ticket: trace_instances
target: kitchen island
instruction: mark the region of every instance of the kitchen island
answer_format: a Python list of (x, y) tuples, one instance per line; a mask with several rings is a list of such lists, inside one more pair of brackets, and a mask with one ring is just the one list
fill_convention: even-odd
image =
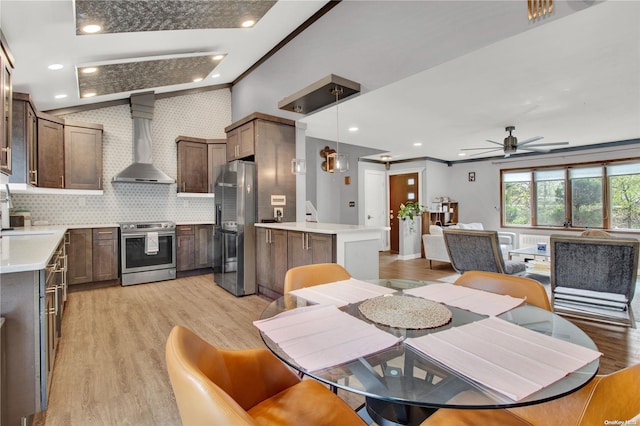
[(64, 259), (64, 226), (45, 230), (13, 231), (3, 231), (0, 241), (0, 316), (5, 317), (6, 359), (6, 374), (3, 378), (7, 391), (5, 419), (9, 425), (18, 425), (34, 413), (46, 408), (48, 388), (57, 345), (62, 310), (64, 274), (66, 263)]
[(378, 256), (381, 234), (386, 228), (353, 225), (307, 222), (285, 222), (283, 223), (256, 223), (256, 280), (259, 293), (269, 298), (279, 297), (283, 293), (284, 276), (287, 270), (293, 267), (318, 263), (339, 263), (354, 277), (360, 279), (379, 279), (379, 261)]

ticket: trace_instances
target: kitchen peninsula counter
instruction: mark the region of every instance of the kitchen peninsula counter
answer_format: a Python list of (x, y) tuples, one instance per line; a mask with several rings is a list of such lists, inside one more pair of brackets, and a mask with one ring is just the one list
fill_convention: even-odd
[[(387, 228), (381, 227), (372, 227), (356, 225), (309, 222), (283, 222), (281, 223), (256, 223), (254, 227), (283, 231), (287, 231), (289, 244), (294, 241), (301, 241), (301, 250), (309, 250), (309, 240), (307, 235), (322, 234), (334, 236), (335, 244), (333, 248), (335, 255), (335, 262), (343, 266), (354, 277), (360, 279), (379, 279), (379, 261), (378, 256), (381, 234)], [(292, 255), (299, 251), (298, 247), (294, 246), (288, 248), (289, 259), (288, 268), (298, 266), (297, 262), (291, 262)], [(292, 236), (300, 236), (301, 233), (303, 238), (292, 238)], [(331, 258), (328, 252), (324, 259)]]

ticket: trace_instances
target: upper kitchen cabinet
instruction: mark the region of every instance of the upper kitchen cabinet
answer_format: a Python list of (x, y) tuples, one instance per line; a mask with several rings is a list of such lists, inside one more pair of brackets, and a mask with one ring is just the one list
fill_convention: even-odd
[(67, 120), (64, 126), (64, 188), (69, 189), (82, 189), (89, 190), (102, 189), (102, 141), (103, 129), (102, 125), (94, 125), (85, 123), (71, 122)]
[(32, 185), (37, 185), (37, 144), (38, 124), (34, 106), (30, 97), (27, 93), (13, 93), (12, 143), (12, 174), (9, 179), (9, 183), (28, 183)]
[(257, 221), (274, 219), (274, 207), (278, 207), (283, 209), (282, 221), (295, 221), (295, 176), (291, 172), (291, 161), (295, 156), (295, 121), (260, 113), (254, 113), (234, 123), (226, 128), (227, 136), (227, 160), (243, 159), (253, 161), (256, 165), (257, 205), (258, 214)]
[(37, 171), (37, 186), (49, 188), (64, 188), (64, 120), (38, 112), (37, 159), (38, 166)]
[(12, 172), (12, 98), (12, 72), (13, 68), (12, 57), (4, 40), (4, 37), (0, 37), (0, 98), (2, 113), (2, 119), (0, 123), (0, 172), (10, 175)]
[(177, 155), (178, 191), (189, 193), (214, 193), (213, 188), (215, 181), (215, 168), (219, 165), (226, 163), (226, 140), (222, 139), (206, 139), (183, 136), (179, 136), (176, 140), (177, 146)]
[(38, 125), (37, 144), (37, 160), (36, 181), (38, 187), (72, 189), (95, 190), (102, 190), (102, 137), (103, 129), (102, 125), (68, 121), (43, 113), (37, 112)]

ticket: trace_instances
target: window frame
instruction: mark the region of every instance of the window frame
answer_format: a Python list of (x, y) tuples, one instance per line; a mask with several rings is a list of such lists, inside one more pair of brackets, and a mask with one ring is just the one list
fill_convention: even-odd
[[(573, 190), (570, 174), (571, 169), (598, 167), (602, 168), (602, 227), (592, 227), (596, 229), (602, 229), (610, 232), (633, 233), (640, 233), (640, 229), (629, 229), (611, 228), (612, 200), (611, 184), (610, 177), (616, 175), (608, 173), (608, 167), (623, 164), (640, 164), (640, 157), (622, 159), (588, 162), (542, 166), (500, 169), (500, 224), (501, 228), (552, 230), (566, 229), (582, 230), (587, 228), (580, 226), (561, 226), (537, 225), (537, 208), (538, 208), (536, 171), (554, 170), (563, 170), (565, 183), (565, 222), (570, 221), (573, 216), (572, 206), (573, 202), (572, 198)], [(530, 197), (530, 224), (523, 225), (507, 224), (505, 214), (506, 214), (505, 195), (504, 175), (511, 173), (526, 173), (530, 173), (531, 178)]]

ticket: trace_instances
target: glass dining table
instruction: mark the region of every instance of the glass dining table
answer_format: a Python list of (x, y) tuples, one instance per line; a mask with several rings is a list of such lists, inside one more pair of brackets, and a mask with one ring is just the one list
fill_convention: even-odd
[[(379, 425), (417, 425), (439, 408), (456, 408), (481, 409), (514, 407), (535, 404), (555, 399), (576, 391), (586, 384), (596, 375), (599, 365), (598, 358), (560, 380), (522, 399), (515, 401), (472, 380), (429, 357), (405, 343), (404, 338), (418, 337), (481, 320), (488, 317), (447, 305), (452, 314), (451, 322), (437, 328), (417, 330), (388, 327), (376, 323), (377, 327), (397, 337), (403, 338), (399, 343), (384, 350), (332, 367), (314, 371), (307, 371), (294, 360), (262, 331), (261, 336), (267, 348), (288, 365), (312, 378), (338, 388), (365, 396), (365, 403), (358, 412), (365, 418), (364, 411)], [(525, 303), (497, 317), (530, 330), (595, 350), (596, 346), (586, 333), (572, 323), (556, 314)], [(270, 303), (262, 313), (260, 319), (269, 319), (285, 311), (314, 304), (292, 294), (288, 294)], [(369, 282), (396, 290), (396, 294), (401, 294), (402, 290), (428, 285), (435, 282), (398, 279), (382, 279)], [(358, 308), (359, 302), (340, 308), (349, 314), (365, 322), (371, 322), (361, 314)]]

